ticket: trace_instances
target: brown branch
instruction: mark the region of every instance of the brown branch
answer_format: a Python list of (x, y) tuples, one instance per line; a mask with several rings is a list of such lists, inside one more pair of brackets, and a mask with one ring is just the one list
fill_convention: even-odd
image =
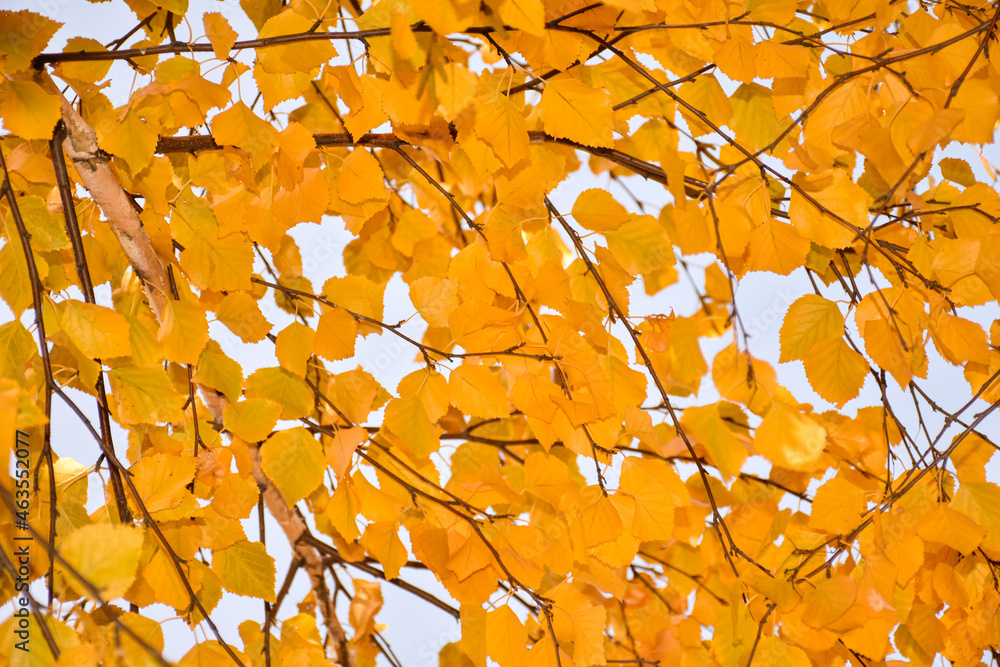
[[(85, 301), (92, 304), (96, 302), (93, 286), (76, 212), (70, 181), (62, 147), (66, 137), (65, 125), (60, 120), (50, 145), (50, 154), (56, 177), (57, 186), (63, 208), (64, 221), (71, 244), (78, 277)], [(107, 406), (107, 399), (102, 366), (98, 372), (96, 387), (98, 394), (98, 408), (101, 431), (101, 448), (104, 453), (114, 452)], [(121, 478), (122, 470), (116, 463), (117, 458), (113, 455), (109, 459), (109, 476), (120, 522), (129, 525), (133, 520), (127, 503)]]
[[(639, 159), (616, 149), (587, 146), (567, 139), (553, 137), (542, 131), (528, 131), (529, 142), (533, 144), (556, 143), (570, 147), (610, 161), (642, 177), (666, 185), (666, 173), (659, 165)], [(317, 147), (356, 147), (398, 149), (414, 145), (389, 133), (366, 133), (355, 141), (349, 132), (335, 133), (318, 133), (312, 135)], [(218, 144), (211, 135), (160, 136), (155, 151), (161, 154), (192, 151), (220, 150), (224, 147)], [(688, 197), (697, 198), (703, 191), (707, 184), (692, 177), (685, 176)], [(414, 137), (428, 136), (419, 132), (413, 132), (408, 135)], [(682, 80), (704, 73), (700, 70)], [(683, 81), (677, 80), (663, 85), (668, 86)]]
[[(40, 353), (42, 357), (45, 375), (44, 384), (44, 415), (42, 459), (47, 465), (50, 504), (49, 513), (49, 542), (54, 544), (56, 535), (56, 522), (58, 513), (54, 470), (51, 445), (51, 433), (52, 389), (55, 384), (53, 377), (43, 318), (42, 301), (42, 286), (34, 256), (31, 248), (30, 239), (18, 206), (5, 159), (0, 148), (0, 164), (3, 174), (3, 182), (0, 192), (7, 200), (17, 230), (28, 271)], [(50, 608), (53, 600), (54, 578), (54, 562), (50, 559), (47, 576), (49, 603)], [(35, 469), (34, 488), (39, 489), (38, 468)]]
[(768, 603), (765, 613), (759, 622), (756, 634), (747, 662), (747, 667), (750, 667), (753, 663), (753, 659), (760, 640), (761, 638), (764, 626), (771, 613), (777, 605), (774, 603)]

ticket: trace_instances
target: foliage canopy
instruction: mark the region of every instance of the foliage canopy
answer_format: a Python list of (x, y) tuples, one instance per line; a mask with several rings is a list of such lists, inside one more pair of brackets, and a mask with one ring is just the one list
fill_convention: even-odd
[[(0, 396), (4, 461), (15, 457), (15, 427), (28, 433), (31, 507), (19, 508), (17, 480), (4, 476), (0, 496), (0, 599), (16, 598), (18, 536), (36, 544), (30, 564), (34, 637), (30, 658), (14, 648), (15, 618), (0, 626), (4, 664), (164, 664), (162, 632), (146, 610), (162, 602), (204, 635), (180, 664), (399, 664), (378, 621), (383, 587), (397, 586), (461, 621), (461, 639), (440, 650), (441, 667), (589, 667), (611, 663), (681, 665), (876, 665), (890, 658), (971, 666), (1000, 647), (1000, 486), (987, 478), (991, 414), (1000, 404), (1000, 203), (992, 165), (959, 158), (992, 141), (1000, 110), (996, 31), (1000, 7), (980, 1), (790, 0), (351, 0), (340, 2), (249, 0), (189, 9), (187, 0), (125, 0), (138, 24), (125, 35), (74, 35), (61, 52), (45, 50), (60, 24), (32, 11), (0, 11), (0, 106), (3, 183), (0, 295), (13, 315), (0, 328)], [(807, 292), (761, 326), (741, 314), (741, 284), (769, 273)], [(50, 422), (54, 402), (67, 405), (92, 458), (59, 457)], [(347, 230), (342, 261), (318, 268), (303, 223)], [(257, 600), (236, 634), (212, 617), (224, 592)], [(423, 567), (444, 589), (415, 586), (407, 575)], [(296, 575), (310, 582), (305, 600), (286, 600)], [(778, 351), (772, 364), (749, 351), (769, 339)], [(385, 364), (410, 364), (406, 375), (386, 384)], [(108, 83), (131, 81), (127, 98), (112, 100)], [(397, 358), (372, 353), (371, 340), (390, 342)], [(285, 535), (263, 532), (265, 513)]]

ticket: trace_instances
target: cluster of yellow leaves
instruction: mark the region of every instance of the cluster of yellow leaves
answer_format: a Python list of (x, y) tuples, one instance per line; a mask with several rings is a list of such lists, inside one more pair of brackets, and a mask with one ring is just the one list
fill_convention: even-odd
[[(743, 665), (875, 664), (896, 653), (917, 664), (977, 664), (984, 651), (1000, 645), (1000, 488), (985, 472), (996, 445), (978, 426), (1000, 402), (1000, 320), (981, 325), (1000, 297), (1000, 197), (963, 159), (937, 157), (945, 146), (992, 143), (1000, 110), (1000, 70), (991, 43), (1000, 13), (987, 4), (669, 0), (534, 0), (239, 3), (256, 33), (242, 36), (221, 12), (195, 17), (184, 0), (127, 2), (141, 23), (127, 45), (109, 51), (107, 35), (69, 38), (63, 54), (42, 54), (60, 24), (34, 12), (0, 10), (0, 142), (10, 196), (1, 201), (0, 296), (14, 316), (0, 326), (0, 416), (7, 455), (15, 427), (30, 432), (33, 460), (40, 460), (51, 388), (97, 403), (129, 436), (115, 444), (127, 478), (88, 494), (93, 470), (66, 456), (40, 468), (26, 517), (41, 537), (55, 534), (56, 560), (37, 547), (30, 578), (48, 574), (61, 615), (43, 615), (67, 665), (122, 660), (144, 664), (164, 649), (162, 631), (141, 613), (153, 603), (169, 605), (194, 629), (227, 593), (280, 604), (275, 552), (285, 544), (245, 529), (261, 498), (254, 467), (311, 526), (309, 536), (354, 583), (344, 618), (353, 665), (372, 666), (382, 644), (380, 579), (407, 587), (407, 568), (419, 562), (456, 603), (463, 636), (441, 650), (442, 667), (589, 667), (614, 662)], [(134, 267), (72, 163), (68, 191), (82, 234), (72, 228), (48, 143), (62, 115), (64, 89), (89, 125), (171, 278), (161, 314), (150, 305), (141, 267)], [(202, 640), (180, 664), (264, 663), (265, 645), (279, 664), (326, 664), (330, 643), (319, 588), (269, 628), (250, 620), (239, 626), (242, 649)], [(766, 334), (778, 343), (777, 363), (801, 361), (812, 393), (787, 388), (767, 360), (751, 357), (737, 289), (755, 271), (812, 286)], [(337, 276), (318, 278), (298, 237), (303, 223), (342, 226), (350, 235)], [(924, 381), (940, 361), (959, 368), (983, 412), (968, 418)], [(362, 350), (368, 336), (390, 341), (416, 362), (396, 376)], [(126, 102), (115, 106), (105, 86), (127, 56), (137, 81)], [(0, 502), (0, 549), (12, 553), (16, 508)], [(683, 275), (691, 278), (698, 308), (672, 306)], [(205, 32), (196, 45), (175, 43), (181, 17)], [(899, 388), (918, 406), (913, 421), (901, 420)], [(3, 657), (12, 650), (14, 621), (0, 623)], [(0, 600), (13, 597), (15, 580), (0, 568)], [(87, 299), (82, 266), (107, 298)], [(943, 436), (929, 434), (932, 412), (945, 414)], [(272, 363), (246, 360), (232, 336)], [(410, 300), (387, 297), (398, 275)], [(55, 663), (35, 628), (40, 660)], [(597, 176), (567, 195), (584, 169)]]

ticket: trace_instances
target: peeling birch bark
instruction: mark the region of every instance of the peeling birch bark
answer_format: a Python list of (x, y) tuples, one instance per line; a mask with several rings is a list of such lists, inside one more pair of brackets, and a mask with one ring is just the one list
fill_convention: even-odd
[(99, 149), (95, 132), (63, 96), (62, 101), (62, 117), (67, 130), (67, 137), (62, 146), (75, 165), (81, 181), (107, 219), (134, 271), (143, 282), (150, 304), (158, 319), (162, 319), (168, 287), (167, 273), (163, 260), (156, 252), (148, 235), (142, 225), (139, 216), (117, 178), (108, 160)]

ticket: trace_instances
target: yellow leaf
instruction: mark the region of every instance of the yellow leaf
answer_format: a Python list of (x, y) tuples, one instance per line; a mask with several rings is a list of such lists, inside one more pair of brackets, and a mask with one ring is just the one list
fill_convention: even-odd
[(572, 582), (565, 581), (547, 594), (552, 601), (552, 619), (556, 637), (573, 637), (573, 661), (577, 667), (587, 667), (606, 664), (604, 649), (604, 628), (607, 617), (605, 609), (592, 604), (576, 587)]
[(477, 109), (475, 129), (476, 136), (491, 147), (498, 158), (508, 167), (512, 167), (528, 157), (530, 153), (529, 137), (526, 123), (522, 114), (510, 98), (502, 95), (500, 100)]
[(117, 419), (123, 424), (132, 424), (182, 421), (185, 417), (182, 408), (186, 399), (176, 391), (163, 369), (159, 367), (140, 368), (121, 366), (109, 370), (108, 375), (113, 393), (117, 402)]
[[(0, 250), (0, 294), (17, 317), (32, 303), (32, 294), (30, 288), (30, 280), (24, 254), (19, 243), (6, 243)], [(36, 256), (36, 261), (40, 274), (48, 271), (42, 259)]]
[(810, 472), (815, 471), (824, 451), (826, 440), (826, 430), (814, 420), (780, 401), (774, 401), (755, 434), (755, 449), (777, 466), (791, 470)]
[(676, 472), (665, 462), (649, 459), (627, 457), (623, 465), (619, 485), (619, 489), (635, 499), (635, 512), (632, 519), (632, 531), (640, 541), (669, 540), (673, 535), (674, 508), (679, 505), (690, 505), (690, 498), (685, 485)]
[(487, 667), (487, 651), (486, 616), (488, 612), (478, 605), (462, 604), (460, 608), (460, 616), (461, 638), (459, 644), (463, 652), (472, 662), (475, 667)]
[(486, 366), (465, 364), (453, 370), (449, 379), (449, 391), (451, 403), (465, 414), (485, 419), (506, 418), (510, 413), (506, 391), (492, 372)]
[(373, 522), (368, 525), (360, 541), (370, 555), (377, 559), (383, 565), (383, 571), (387, 580), (395, 579), (403, 565), (407, 562), (407, 551), (398, 535), (398, 525), (392, 522)]
[[(88, 582), (96, 587), (104, 600), (114, 599), (123, 595), (135, 578), (142, 549), (143, 533), (141, 529), (129, 526), (102, 523), (82, 526), (62, 538), (59, 547), (61, 556)], [(67, 571), (67, 577), (74, 578)]]
[(815, 628), (824, 628), (844, 615), (854, 603), (857, 593), (857, 587), (855, 582), (851, 577), (844, 575), (839, 575), (820, 579), (804, 596), (803, 601), (806, 605), (806, 610), (803, 615), (803, 619), (808, 626)]
[(13, 73), (30, 67), (32, 59), (40, 54), (54, 34), (63, 24), (37, 13), (25, 10), (17, 11), (0, 10), (0, 34), (7, 35), (6, 39), (0, 40), (0, 71)]
[(458, 289), (458, 284), (450, 279), (427, 276), (413, 281), (410, 285), (410, 299), (414, 306), (427, 323), (433, 327), (446, 327), (448, 323), (448, 317), (459, 306)]
[(155, 327), (156, 323), (152, 318), (141, 318), (134, 315), (130, 315), (126, 317), (129, 327), (129, 342), (131, 347), (132, 363), (136, 366), (150, 366), (161, 362), (163, 358), (163, 350), (156, 338), (156, 332), (150, 327)]
[(418, 396), (431, 421), (435, 422), (443, 417), (448, 410), (449, 401), (448, 390), (448, 380), (431, 367), (414, 371), (399, 381), (398, 392), (400, 396)]
[[(355, 631), (355, 636), (351, 640), (355, 643), (365, 640), (377, 629), (374, 619), (383, 604), (380, 583), (354, 579), (351, 584), (355, 592), (354, 598), (351, 602), (349, 613), (349, 620)], [(306, 617), (313, 621), (312, 617)], [(320, 638), (317, 633), (316, 638)]]
[(747, 456), (747, 452), (723, 419), (723, 412), (736, 407), (731, 404), (719, 403), (714, 405), (686, 408), (681, 421), (684, 428), (697, 442), (703, 445), (710, 455), (710, 461), (724, 476), (731, 476), (738, 473)]
[(791, 224), (769, 218), (752, 231), (745, 255), (747, 271), (768, 271), (781, 275), (789, 275), (795, 270), (804, 265), (810, 249), (810, 241), (802, 237)]
[(410, 395), (394, 399), (387, 405), (385, 413), (384, 427), (399, 437), (402, 443), (416, 459), (424, 459), (440, 447), (438, 431), (428, 415), (423, 402), (420, 397)]
[(474, 102), (478, 79), (477, 74), (456, 62), (448, 62), (434, 68), (434, 99), (437, 103), (438, 114), (449, 121), (454, 121), (458, 115), (471, 106)]
[(527, 257), (526, 247), (524, 241), (524, 231), (519, 217), (511, 213), (506, 206), (498, 206), (491, 209), (488, 213), (483, 233), (489, 245), (489, 254), (492, 259), (499, 262), (519, 262)]
[(621, 517), (615, 506), (599, 487), (591, 486), (564, 500), (561, 509), (566, 510), (572, 516), (578, 516), (583, 528), (585, 542), (587, 546), (591, 547), (618, 539), (624, 529)]
[(610, 93), (604, 88), (593, 88), (578, 80), (570, 78), (555, 78), (546, 83), (539, 106), (544, 129), (551, 136), (568, 139), (588, 146), (609, 148), (613, 146), (612, 129), (612, 109)]
[(322, 482), (326, 464), (321, 445), (303, 426), (276, 432), (261, 446), (262, 470), (271, 479), (290, 505), (294, 505), (314, 491)]
[(476, 598), (477, 583), (485, 583), (483, 577), (478, 575), (488, 575), (492, 572), (488, 569), (493, 560), (492, 554), (484, 542), (486, 538), (463, 531), (450, 531), (449, 539), (455, 545), (450, 547), (450, 555), (444, 565), (451, 583), (459, 582), (462, 586), (456, 586), (454, 592), (456, 599), (463, 603)]
[(212, 556), (212, 569), (219, 577), (224, 588), (231, 593), (272, 602), (276, 601), (275, 590), (275, 582), (276, 572), (274, 560), (267, 552), (262, 543), (243, 540), (223, 549), (214, 550)]
[(313, 349), (315, 353), (331, 361), (335, 361), (348, 358), (354, 355), (356, 341), (358, 333), (358, 324), (354, 317), (344, 310), (336, 307), (321, 314), (316, 330), (316, 334), (313, 344)]
[(770, 90), (756, 83), (743, 83), (730, 98), (734, 114), (729, 124), (735, 132), (737, 140), (749, 150), (756, 151), (771, 143), (778, 135), (781, 129), (776, 114)]
[(600, 232), (617, 229), (627, 222), (630, 217), (626, 210), (608, 191), (598, 188), (594, 188), (583, 191), (573, 205), (572, 214), (577, 223), (589, 230)]
[[(723, 41), (715, 53), (716, 62), (720, 70), (731, 79), (747, 84), (752, 82), (756, 75), (754, 64), (759, 45), (754, 45), (752, 41), (752, 34), (749, 30), (734, 26), (733, 34), (727, 39)], [(759, 63), (759, 56), (756, 57)]]
[(216, 310), (216, 318), (221, 322), (245, 343), (253, 343), (261, 341), (270, 332), (272, 326), (266, 319), (260, 309), (257, 301), (249, 294), (245, 292), (232, 292), (225, 296)]
[(50, 139), (55, 125), (61, 117), (61, 102), (59, 96), (45, 91), (35, 81), (9, 80), (0, 89), (0, 115), (8, 132), (27, 140)]
[(623, 525), (623, 529), (615, 539), (595, 546), (590, 549), (590, 553), (601, 562), (615, 568), (628, 566), (636, 558), (640, 543), (631, 530), (631, 525), (634, 515), (635, 499), (623, 494), (616, 494), (608, 497), (611, 503), (618, 513)]
[(1000, 552), (1000, 505), (1000, 487), (990, 482), (964, 482), (952, 501), (951, 507), (969, 518), (986, 531), (982, 546), (994, 553)]
[(797, 8), (797, 4), (796, 0), (750, 0), (746, 4), (747, 11), (754, 20), (761, 21), (769, 21), (781, 25), (786, 25), (793, 19)]
[(859, 525), (866, 507), (864, 491), (842, 477), (835, 477), (821, 486), (816, 493), (812, 507), (811, 525), (815, 528), (834, 534), (846, 534)]
[(196, 302), (168, 299), (163, 314), (163, 318), (158, 334), (158, 340), (162, 345), (165, 358), (169, 361), (186, 364), (193, 364), (197, 362), (208, 340), (208, 327), (206, 314), (201, 305)]
[[(256, 50), (258, 63), (266, 72), (274, 74), (296, 74), (309, 71), (326, 63), (337, 55), (336, 51), (331, 40), (320, 40), (306, 43), (294, 43), (263, 47)], [(279, 14), (268, 19), (260, 30), (259, 39), (309, 32), (314, 30), (314, 21), (292, 10), (288, 9)]]
[(547, 502), (554, 507), (558, 507), (563, 496), (574, 488), (570, 473), (569, 467), (558, 457), (541, 452), (534, 452), (525, 461), (524, 471), (525, 490)]
[(849, 346), (840, 336), (820, 341), (813, 346), (803, 359), (807, 377), (811, 386), (824, 399), (841, 407), (848, 401), (859, 395), (869, 370), (868, 364), (864, 357)]
[(382, 201), (387, 198), (385, 186), (383, 181), (384, 175), (381, 167), (375, 157), (365, 149), (358, 148), (353, 150), (341, 166), (337, 188), (340, 198), (351, 204), (361, 204), (370, 200)]
[(359, 511), (357, 498), (348, 480), (343, 480), (336, 488), (326, 509), (326, 514), (333, 526), (345, 540), (354, 541), (360, 534), (357, 523)]
[(451, 2), (444, 3), (433, 0), (415, 0), (412, 2), (413, 10), (440, 35), (445, 35), (464, 31), (472, 22), (476, 16), (476, 6), (473, 2), (455, 0)]
[[(377, 320), (382, 320), (385, 285), (381, 283), (377, 283), (363, 276), (355, 275), (331, 278), (324, 283), (323, 294), (329, 301), (356, 314), (365, 316)], [(358, 327), (361, 334), (377, 333), (382, 330), (379, 326), (371, 323), (361, 322)]]
[(924, 540), (945, 545), (964, 555), (972, 553), (982, 542), (986, 535), (986, 530), (967, 515), (948, 505), (940, 505), (921, 518), (916, 527), (917, 534)]
[(777, 637), (763, 636), (760, 640), (753, 658), (754, 664), (767, 665), (780, 665), (784, 667), (812, 667), (813, 663), (803, 649), (786, 643)]
[(95, 359), (107, 359), (115, 357), (128, 356), (131, 352), (128, 324), (124, 317), (109, 308), (72, 299), (65, 299), (57, 304), (59, 315), (59, 325), (83, 354)]
[[(162, 627), (158, 621), (144, 617), (135, 612), (123, 612), (118, 618), (121, 623), (143, 640), (146, 644), (161, 653), (164, 648), (164, 641)], [(123, 632), (121, 638), (121, 645), (124, 656), (128, 664), (141, 665), (149, 656), (145, 649)], [(67, 646), (66, 642), (57, 639), (62, 646)]]
[(975, 482), (986, 482), (986, 467), (996, 451), (990, 443), (977, 434), (969, 433), (958, 445), (954, 450), (950, 458), (956, 469), (957, 476), (962, 484), (968, 481)]
[(978, 324), (967, 319), (946, 313), (942, 313), (931, 321), (931, 331), (935, 343), (944, 358), (951, 363), (959, 365), (970, 361), (976, 363), (989, 364), (989, 349), (985, 332)]
[[(763, 414), (772, 401), (772, 397), (777, 390), (777, 381), (776, 374), (772, 366), (761, 359), (753, 358), (748, 359), (747, 353), (739, 351), (734, 343), (714, 357), (712, 371), (713, 381), (723, 398), (747, 405), (752, 412), (759, 415)], [(753, 371), (749, 371), (752, 363)]]
[(280, 365), (290, 372), (300, 377), (306, 376), (307, 363), (313, 352), (313, 344), (316, 333), (313, 329), (299, 322), (292, 322), (276, 336), (275, 353)]
[(235, 291), (249, 289), (253, 263), (253, 249), (247, 238), (240, 234), (234, 234), (223, 238), (214, 239), (200, 235), (191, 235), (189, 243), (185, 244), (185, 250), (181, 252), (181, 266), (194, 284), (201, 289), (210, 289), (216, 291)]
[(115, 112), (113, 122), (99, 124), (97, 128), (99, 145), (104, 150), (121, 158), (128, 166), (132, 174), (137, 174), (148, 166), (154, 155), (158, 138), (158, 133), (143, 120), (138, 109), (131, 107), (122, 116)]
[(222, 482), (215, 490), (215, 495), (212, 499), (211, 507), (221, 516), (228, 519), (244, 519), (248, 518), (260, 499), (260, 489), (252, 476), (241, 477), (238, 473), (224, 472), (222, 476)]
[(25, 378), (25, 365), (36, 353), (35, 342), (24, 326), (20, 321), (14, 320), (0, 326), (0, 377), (20, 380)]
[[(733, 116), (733, 110), (729, 97), (722, 88), (715, 76), (711, 74), (698, 76), (694, 81), (683, 84), (679, 90), (681, 97), (695, 108), (703, 112), (710, 122), (719, 127), (727, 124)], [(714, 131), (696, 116), (683, 107), (679, 108), (696, 136), (700, 136)]]
[(886, 319), (876, 318), (867, 321), (862, 332), (865, 342), (865, 349), (869, 357), (880, 367), (889, 372), (903, 389), (908, 385), (913, 375), (912, 363), (913, 359), (913, 351), (905, 348), (899, 329)]
[(195, 476), (195, 459), (189, 455), (185, 456), (172, 454), (153, 454), (142, 457), (129, 471), (138, 494), (149, 512), (154, 514), (178, 507), (189, 493), (186, 488)]
[(61, 216), (53, 215), (42, 198), (35, 195), (31, 195), (17, 199), (18, 205), (25, 227), (31, 238), (32, 248), (36, 250), (57, 250), (70, 247), (70, 242), (65, 230), (65, 222)]
[(226, 60), (237, 38), (237, 34), (231, 27), (229, 23), (221, 13), (205, 13), (202, 18), (206, 35), (212, 45), (214, 55), (220, 60)]
[(995, 128), (1000, 107), (1000, 102), (996, 88), (987, 80), (969, 79), (959, 88), (952, 104), (953, 110), (965, 112), (962, 121), (951, 134), (951, 140), (959, 142), (989, 144), (994, 141)]
[(633, 275), (643, 274), (673, 265), (675, 261), (672, 244), (665, 230), (654, 217), (646, 215), (633, 217), (629, 222), (623, 224), (615, 230), (605, 232), (608, 248), (625, 270)]
[(216, 115), (211, 122), (213, 138), (221, 145), (232, 145), (241, 148), (254, 157), (254, 165), (261, 166), (264, 160), (270, 157), (277, 142), (279, 134), (278, 130), (252, 112), (243, 102), (239, 101), (229, 109)]
[(527, 656), (527, 631), (515, 612), (507, 604), (487, 612), (485, 624), (486, 650), (489, 657), (502, 667), (523, 667)]
[(353, 461), (354, 454), (358, 446), (367, 440), (368, 436), (367, 432), (363, 427), (339, 428), (332, 438), (327, 439), (326, 457), (327, 461), (339, 479), (343, 479), (349, 471)]
[(541, 36), (545, 33), (545, 8), (541, 0), (502, 0), (499, 9), (500, 18), (506, 24), (532, 35)]
[[(216, 664), (233, 659), (228, 651), (216, 640), (208, 640), (197, 644), (186, 653), (177, 664), (180, 667), (201, 667), (205, 665)], [(246, 655), (230, 647), (233, 656), (243, 664), (250, 662)], [(187, 0), (177, 0), (177, 2), (162, 2), (164, 6), (175, 4), (187, 5)], [(221, 589), (219, 593), (221, 597)]]
[(260, 442), (267, 438), (273, 430), (282, 411), (282, 406), (270, 400), (263, 398), (253, 398), (238, 402), (228, 403), (223, 412), (223, 423), (226, 430), (243, 440), (249, 442)]
[(283, 406), (282, 419), (297, 419), (310, 413), (314, 407), (312, 394), (302, 380), (280, 367), (259, 369), (247, 378), (245, 385), (245, 394), (247, 398), (266, 398), (274, 401)]
[[(290, 122), (280, 135), (279, 142), (280, 147), (275, 159), (275, 166), (278, 183), (284, 188), (290, 188), (301, 182), (305, 173), (304, 164), (316, 145), (315, 140), (309, 130), (300, 123)], [(320, 178), (322, 192), (326, 190), (325, 183)], [(282, 242), (286, 239), (291, 237), (284, 236)]]
[(356, 423), (364, 422), (368, 418), (370, 411), (379, 409), (390, 399), (389, 395), (374, 378), (371, 374), (359, 369), (336, 375), (334, 391), (334, 401), (349, 420)]
[(834, 249), (849, 247), (856, 239), (857, 233), (868, 226), (871, 197), (841, 169), (833, 169), (827, 172), (793, 180), (798, 187), (792, 189), (789, 210), (790, 219), (800, 235), (819, 245)]
[(232, 402), (237, 400), (242, 393), (243, 383), (243, 377), (242, 370), (239, 364), (221, 352), (209, 349), (202, 353), (193, 380), (198, 383), (205, 385), (222, 393)]
[(643, 374), (629, 366), (627, 360), (613, 355), (600, 355), (598, 359), (602, 370), (610, 386), (612, 400), (619, 415), (624, 415), (631, 408), (640, 405), (647, 395), (647, 380)]
[(758, 74), (761, 78), (805, 78), (809, 72), (810, 57), (809, 50), (804, 46), (782, 44), (769, 41), (765, 41), (757, 44), (755, 64)]
[(889, 639), (893, 633), (893, 625), (883, 619), (873, 618), (868, 620), (861, 626), (843, 634), (841, 638), (845, 646), (857, 653), (875, 660), (882, 660), (885, 656), (889, 649)]
[(804, 358), (817, 343), (832, 339), (841, 338), (843, 334), (844, 319), (837, 304), (817, 295), (806, 294), (795, 301), (786, 314), (779, 333), (781, 351), (779, 361), (784, 362)]
[(970, 187), (976, 184), (977, 180), (968, 162), (955, 158), (944, 158), (940, 160), (939, 165), (943, 177), (953, 182), (966, 187)]

